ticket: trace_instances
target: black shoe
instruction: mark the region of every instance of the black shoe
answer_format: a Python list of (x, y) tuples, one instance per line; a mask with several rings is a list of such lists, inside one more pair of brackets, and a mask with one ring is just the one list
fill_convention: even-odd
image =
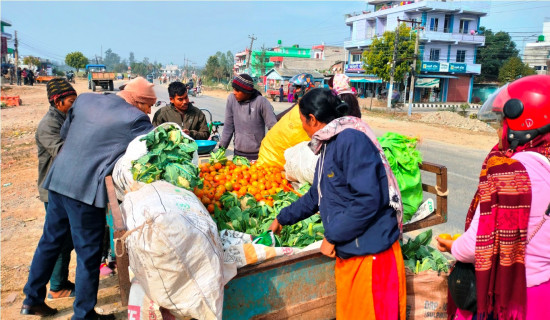
[(21, 309), (20, 314), (25, 315), (33, 315), (44, 316), (48, 316), (56, 314), (59, 310), (50, 307), (44, 303), (40, 304), (31, 306), (27, 305), (22, 305)]

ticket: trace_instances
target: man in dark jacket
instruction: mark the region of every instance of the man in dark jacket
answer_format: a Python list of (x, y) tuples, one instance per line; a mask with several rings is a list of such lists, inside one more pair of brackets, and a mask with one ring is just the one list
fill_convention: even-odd
[(208, 139), (210, 135), (205, 115), (202, 111), (190, 103), (186, 86), (180, 82), (171, 82), (168, 88), (171, 105), (163, 107), (156, 112), (152, 122), (155, 127), (166, 122), (173, 122), (179, 124), (182, 128), (184, 132), (196, 140), (204, 140)]
[(123, 90), (117, 94), (102, 95), (90, 93), (81, 94), (69, 111), (60, 133), (64, 143), (62, 148), (51, 167), (43, 185), (48, 191), (48, 205), (43, 234), (34, 255), (24, 292), (26, 296), (20, 314), (45, 316), (54, 314), (58, 311), (45, 305), (46, 286), (60, 252), (66, 235), (70, 230), (77, 257), (76, 283), (73, 320), (96, 319), (113, 319), (113, 317), (98, 315), (94, 310), (97, 299), (102, 246), (106, 220), (105, 211), (107, 200), (105, 177), (111, 173), (116, 162), (124, 153), (128, 145), (135, 137), (147, 133), (153, 129), (147, 114), (156, 100), (153, 85), (140, 76), (129, 82)]
[[(77, 94), (73, 87), (65, 80), (61, 78), (57, 78), (50, 80), (47, 84), (47, 92), (50, 105), (48, 112), (42, 119), (38, 126), (35, 137), (38, 150), (38, 181), (39, 197), (44, 203), (47, 212), (48, 202), (48, 190), (42, 188), (42, 184), (55, 158), (61, 149), (64, 141), (61, 137), (60, 132), (62, 126), (66, 118), (66, 114), (76, 99)], [(74, 284), (68, 281), (69, 267), (73, 245), (70, 233), (69, 231), (50, 278), (50, 290), (48, 294), (48, 300), (69, 297), (74, 297)]]
[(266, 131), (265, 128), (271, 129), (277, 122), (273, 108), (267, 99), (260, 94), (254, 87), (253, 79), (248, 74), (240, 74), (235, 77), (232, 83), (233, 93), (229, 95), (227, 101), (224, 125), (220, 146), (226, 149), (235, 134), (234, 145), (235, 147), (234, 154), (246, 157), (250, 160), (257, 160), (261, 142), (265, 136)]

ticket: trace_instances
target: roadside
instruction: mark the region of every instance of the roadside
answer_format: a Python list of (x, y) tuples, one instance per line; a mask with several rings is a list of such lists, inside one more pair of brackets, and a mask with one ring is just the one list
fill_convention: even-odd
[[(42, 231), (45, 215), (43, 205), (38, 198), (37, 184), (37, 157), (34, 136), (39, 122), (48, 109), (45, 84), (38, 84), (33, 87), (25, 86), (1, 86), (4, 95), (21, 95), (22, 106), (2, 109), (1, 114), (2, 129), (1, 138), (1, 189), (2, 193), (1, 272), (2, 292), (1, 303), (1, 318), (6, 319), (19, 319), (19, 309), (24, 297), (22, 290), (27, 279), (29, 266)], [(386, 112), (386, 109), (373, 104), (373, 111), (363, 110), (363, 118), (378, 133), (393, 131), (407, 135), (419, 137), (422, 142), (436, 141), (448, 144), (450, 148), (456, 145), (478, 150), (489, 150), (497, 140), (494, 131), (480, 121), (464, 118), (455, 113), (447, 112), (433, 112), (422, 114), (414, 114), (409, 118), (403, 113)], [(97, 305), (99, 313), (115, 313), (118, 320), (127, 318), (126, 310), (120, 304), (116, 277), (101, 278)], [(72, 300), (51, 301), (52, 306), (60, 309), (60, 314), (50, 319), (67, 319), (72, 313)], [(203, 94), (225, 100), (229, 92), (222, 90), (206, 89)], [(74, 86), (78, 93), (90, 92), (85, 79), (79, 78)], [(270, 101), (278, 113), (289, 107), (291, 103)], [(70, 269), (70, 279), (74, 279), (74, 272), (76, 264), (74, 253)], [(368, 107), (369, 100), (359, 102), (363, 108)]]

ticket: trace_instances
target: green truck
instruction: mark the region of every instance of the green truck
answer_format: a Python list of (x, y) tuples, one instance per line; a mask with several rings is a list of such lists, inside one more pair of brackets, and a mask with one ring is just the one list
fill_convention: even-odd
[(106, 72), (106, 66), (101, 64), (87, 64), (85, 68), (88, 76), (88, 88), (95, 92), (97, 86), (101, 86), (105, 90), (113, 91), (114, 87), (114, 81), (116, 77), (115, 72)]

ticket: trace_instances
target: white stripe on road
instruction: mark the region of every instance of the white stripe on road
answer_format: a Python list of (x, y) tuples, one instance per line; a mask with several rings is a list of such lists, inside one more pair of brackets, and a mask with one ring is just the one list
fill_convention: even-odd
[(448, 175), (452, 175), (468, 180), (475, 182), (479, 181), (477, 180), (479, 179), (469, 177), (459, 174), (451, 172), (448, 172)]

